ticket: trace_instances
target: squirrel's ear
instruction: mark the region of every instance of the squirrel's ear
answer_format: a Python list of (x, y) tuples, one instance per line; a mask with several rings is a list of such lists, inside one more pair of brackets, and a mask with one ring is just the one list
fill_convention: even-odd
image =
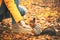
[(2, 1), (3, 0), (0, 0), (0, 6), (1, 8)]
[(35, 18), (33, 18), (33, 22), (35, 23)]

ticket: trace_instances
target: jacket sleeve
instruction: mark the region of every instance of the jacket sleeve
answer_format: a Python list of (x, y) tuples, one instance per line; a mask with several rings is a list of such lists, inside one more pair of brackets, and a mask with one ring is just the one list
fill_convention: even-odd
[(4, 0), (5, 3), (8, 9), (12, 15), (15, 21), (18, 22), (22, 20), (23, 18), (18, 10), (14, 1), (15, 0)]
[(2, 0), (0, 0), (0, 7), (2, 3)]

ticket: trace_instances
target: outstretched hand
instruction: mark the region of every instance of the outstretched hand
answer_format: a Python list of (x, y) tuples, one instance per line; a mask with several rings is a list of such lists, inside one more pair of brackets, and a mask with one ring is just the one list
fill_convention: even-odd
[(25, 24), (25, 22), (24, 21), (20, 21), (20, 23), (23, 27), (27, 28), (31, 28), (30, 25)]

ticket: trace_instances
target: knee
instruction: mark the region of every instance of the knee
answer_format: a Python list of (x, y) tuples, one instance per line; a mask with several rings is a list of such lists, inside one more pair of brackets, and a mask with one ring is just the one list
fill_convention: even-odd
[(25, 7), (19, 5), (19, 7), (18, 7), (21, 14), (23, 16), (26, 14), (27, 10)]

